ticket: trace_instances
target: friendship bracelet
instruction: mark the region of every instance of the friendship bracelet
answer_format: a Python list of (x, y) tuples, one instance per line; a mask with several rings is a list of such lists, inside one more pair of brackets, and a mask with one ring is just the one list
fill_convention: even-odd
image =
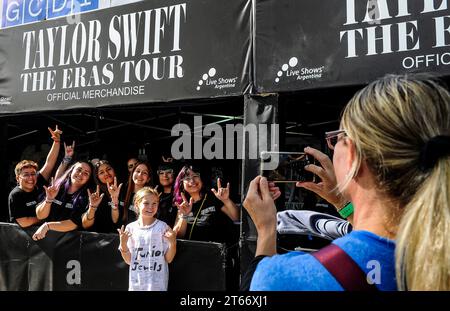
[(185, 220), (189, 218), (192, 213), (188, 214), (180, 214), (179, 218), (184, 219), (185, 219)]
[(72, 161), (72, 157), (64, 157), (62, 161), (65, 163), (70, 163)]
[(118, 203), (116, 204), (111, 201), (112, 202), (109, 202), (110, 207), (114, 210), (118, 210), (118, 206), (119, 204)]

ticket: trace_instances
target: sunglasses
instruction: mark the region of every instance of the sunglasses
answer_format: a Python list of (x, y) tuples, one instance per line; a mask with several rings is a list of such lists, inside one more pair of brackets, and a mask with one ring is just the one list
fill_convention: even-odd
[(158, 175), (173, 175), (173, 169), (169, 169), (165, 170), (159, 170), (157, 171)]
[[(336, 130), (334, 131), (326, 132), (325, 134), (325, 138), (327, 142), (327, 144), (330, 150), (334, 150), (335, 148), (335, 146), (339, 140), (341, 138), (347, 135), (345, 131), (346, 130)], [(343, 135), (339, 136), (341, 135), (339, 134), (345, 134)]]

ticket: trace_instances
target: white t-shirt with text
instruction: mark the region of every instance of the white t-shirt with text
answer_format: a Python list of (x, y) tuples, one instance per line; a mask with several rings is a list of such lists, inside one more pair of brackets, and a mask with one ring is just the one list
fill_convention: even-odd
[(169, 227), (165, 222), (156, 219), (150, 226), (140, 226), (137, 220), (126, 226), (126, 230), (132, 234), (127, 243), (129, 249), (131, 253), (131, 257), (129, 273), (129, 291), (167, 291), (169, 273), (168, 266), (164, 256), (169, 248), (169, 244), (164, 234)]

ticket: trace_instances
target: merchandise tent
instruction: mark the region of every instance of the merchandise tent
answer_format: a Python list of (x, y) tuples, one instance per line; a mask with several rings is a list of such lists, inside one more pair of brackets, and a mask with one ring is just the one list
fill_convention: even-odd
[[(266, 150), (299, 151), (308, 144), (324, 150), (323, 132), (338, 128), (341, 109), (358, 88), (387, 73), (428, 72), (447, 78), (450, 61), (450, 20), (448, 6), (431, 1), (273, 0), (234, 0), (170, 1), (149, 0), (75, 15), (0, 29), (0, 159), (6, 169), (0, 172), (2, 205), (0, 216), (7, 221), (7, 195), (11, 188), (13, 166), (24, 156), (40, 153), (45, 155), (48, 142), (47, 127), (57, 123), (63, 128), (65, 141), (76, 140), (78, 156), (87, 158), (106, 157), (118, 167), (125, 167), (126, 157), (133, 155), (154, 160), (170, 153), (171, 144), (179, 137), (171, 132), (176, 125), (187, 124), (193, 152), (183, 155), (200, 161), (210, 169), (213, 177), (221, 176), (230, 181), (235, 202), (242, 202), (249, 182), (260, 170), (259, 152)], [(29, 230), (22, 230), (13, 225), (2, 224), (1, 244), (0, 269), (1, 289), (125, 289), (127, 271), (116, 250), (117, 236), (87, 233), (54, 234), (40, 245), (30, 241)], [(230, 248), (216, 243), (181, 241), (179, 254), (171, 268), (169, 289), (234, 289), (238, 282), (238, 261), (242, 273), (253, 256), (256, 244), (256, 232), (250, 219), (243, 209), (240, 225), (236, 224), (236, 245)], [(278, 209), (313, 208), (310, 194), (287, 187), (278, 203)], [(85, 266), (81, 283), (65, 281), (71, 257)], [(226, 135), (227, 126), (256, 125), (256, 139), (250, 135)], [(212, 160), (207, 160), (205, 145), (214, 141), (224, 149)], [(321, 246), (324, 241), (298, 237), (298, 246), (307, 248)], [(96, 264), (94, 258), (106, 253), (112, 253), (106, 263)], [(227, 158), (226, 150), (231, 146), (235, 149)], [(10, 259), (21, 259), (12, 265)], [(23, 273), (23, 278), (11, 277)]]

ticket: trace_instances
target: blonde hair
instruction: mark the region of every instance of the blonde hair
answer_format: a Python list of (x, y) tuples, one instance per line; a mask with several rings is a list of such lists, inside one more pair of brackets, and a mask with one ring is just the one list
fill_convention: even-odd
[(147, 187), (143, 187), (135, 194), (133, 204), (134, 202), (134, 208), (136, 213), (139, 215), (139, 210), (138, 206), (140, 202), (144, 199), (145, 196), (149, 195), (153, 195), (157, 197), (159, 203), (159, 194), (156, 189), (156, 188)]
[(424, 145), (434, 137), (441, 135), (450, 136), (450, 94), (446, 89), (428, 77), (421, 75), (389, 75), (370, 84), (354, 96), (343, 112), (341, 126), (354, 143), (356, 151), (356, 158), (346, 179), (341, 185), (341, 189), (345, 189), (351, 179), (357, 175), (363, 159), (377, 181), (377, 190), (396, 206), (388, 216), (387, 224), (397, 231), (396, 242), (396, 275), (399, 289), (418, 290), (450, 290), (450, 244), (447, 240), (450, 234), (450, 156), (440, 158), (431, 169), (425, 170), (420, 168), (421, 151)]

